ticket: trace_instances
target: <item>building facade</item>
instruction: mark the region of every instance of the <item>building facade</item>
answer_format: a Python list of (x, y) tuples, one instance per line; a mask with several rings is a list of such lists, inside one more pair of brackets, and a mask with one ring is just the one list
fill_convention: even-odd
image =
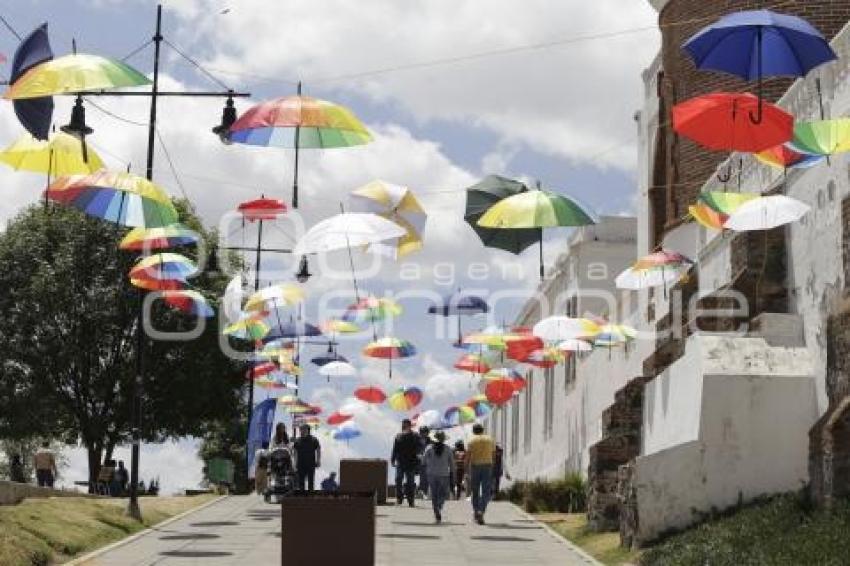
[[(757, 7), (754, 1), (654, 0), (663, 36), (661, 53), (643, 75), (646, 101), (637, 116), (639, 155), (636, 218), (630, 257), (640, 257), (659, 247), (681, 252), (697, 261), (687, 278), (663, 292), (613, 293), (617, 304), (597, 305), (565, 311), (579, 316), (591, 311), (637, 327), (641, 335), (628, 349), (595, 351), (554, 370), (530, 372), (530, 387), (490, 419), (491, 430), (506, 447), (507, 467), (516, 479), (557, 476), (573, 469), (588, 475), (590, 524), (599, 529), (619, 529), (624, 543), (638, 545), (699, 520), (704, 514), (761, 496), (811, 486), (813, 497), (827, 504), (836, 496), (850, 494), (850, 310), (846, 290), (850, 284), (850, 160), (841, 154), (810, 169), (787, 171), (769, 168), (748, 155), (712, 153), (671, 132), (669, 113), (675, 103), (715, 90), (744, 91), (753, 86), (721, 74), (696, 71), (681, 51), (681, 43), (698, 29), (727, 13)], [(840, 60), (819, 68), (806, 79), (768, 81), (765, 94), (800, 120), (819, 119), (818, 81), (826, 117), (850, 116), (850, 2), (784, 3), (778, 10), (805, 16), (829, 38)], [(723, 189), (788, 195), (812, 206), (801, 222), (764, 232), (720, 233), (706, 229), (685, 217), (700, 191)], [(537, 303), (554, 289), (577, 289), (579, 298), (593, 288), (612, 292), (617, 269), (622, 242), (617, 242), (609, 281), (587, 281), (574, 271), (560, 268), (526, 307), (517, 323), (531, 325), (541, 316)], [(559, 266), (581, 262), (582, 237), (579, 233)]]

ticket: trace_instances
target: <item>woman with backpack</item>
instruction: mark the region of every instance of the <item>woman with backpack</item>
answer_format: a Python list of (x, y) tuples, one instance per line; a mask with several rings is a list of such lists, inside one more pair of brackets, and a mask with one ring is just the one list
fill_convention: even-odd
[(444, 503), (450, 493), (455, 465), (453, 451), (445, 443), (446, 437), (444, 431), (437, 431), (435, 435), (435, 441), (426, 448), (423, 457), (423, 462), (428, 475), (430, 495), (436, 523), (440, 523), (442, 519), (441, 515)]

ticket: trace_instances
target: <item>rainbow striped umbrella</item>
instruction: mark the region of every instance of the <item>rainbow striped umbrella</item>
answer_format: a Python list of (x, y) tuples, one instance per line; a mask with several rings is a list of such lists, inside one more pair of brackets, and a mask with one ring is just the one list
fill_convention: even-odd
[(151, 228), (172, 225), (178, 221), (178, 214), (167, 194), (158, 186), (144, 178), (127, 173), (118, 173), (102, 170), (89, 175), (77, 175), (61, 177), (47, 188), (47, 197), (55, 201), (75, 208), (95, 217), (110, 221), (125, 226)]
[(131, 230), (122, 240), (119, 245), (119, 249), (133, 251), (148, 251), (165, 249), (179, 246), (196, 244), (200, 238), (200, 234), (178, 223), (167, 226), (152, 228), (146, 228), (138, 227)]
[(444, 414), (444, 421), (451, 426), (458, 426), (472, 423), (476, 421), (476, 413), (473, 408), (465, 405), (460, 406), (452, 406), (447, 409)]
[(236, 322), (226, 327), (223, 331), (224, 334), (235, 338), (255, 341), (263, 339), (271, 330), (270, 326), (261, 319), (250, 317)]
[(342, 320), (347, 322), (362, 323), (371, 323), (401, 315), (403, 311), (402, 307), (390, 298), (365, 297), (354, 303), (348, 307), (342, 316)]
[(120, 61), (90, 54), (75, 53), (44, 62), (31, 68), (12, 84), (2, 96), (6, 99), (19, 99), (34, 98), (93, 90), (109, 89), (147, 85), (152, 83), (147, 77), (132, 67)]
[(210, 318), (214, 316), (215, 312), (204, 297), (199, 292), (192, 290), (165, 290), (160, 293), (165, 302), (171, 306), (185, 313), (206, 318)]
[(466, 402), (466, 406), (470, 407), (475, 413), (476, 417), (480, 418), (488, 415), (492, 410), (492, 406), (485, 394), (479, 394), (470, 399)]
[(297, 304), (301, 302), (305, 299), (305, 294), (301, 287), (293, 284), (285, 283), (273, 285), (259, 290), (250, 296), (243, 309), (249, 312), (260, 312), (268, 310), (269, 306), (273, 308), (280, 306), (289, 306)]
[(822, 160), (823, 156), (810, 154), (799, 152), (788, 146), (788, 144), (782, 144), (755, 154), (756, 158), (762, 163), (780, 169), (789, 169), (806, 168), (814, 166)]
[(536, 367), (546, 369), (551, 368), (558, 364), (563, 363), (566, 359), (565, 354), (557, 348), (553, 347), (547, 347), (534, 350), (530, 352), (520, 361)]
[(412, 387), (403, 387), (398, 389), (388, 397), (388, 405), (394, 410), (400, 412), (408, 411), (416, 407), (422, 402), (424, 396), (421, 388), (410, 386)]
[(794, 136), (790, 143), (792, 149), (802, 152), (820, 156), (829, 156), (850, 151), (850, 117), (837, 119), (808, 122), (798, 122), (794, 127)]
[(405, 340), (392, 337), (385, 337), (370, 343), (363, 349), (362, 354), (367, 357), (389, 360), (389, 378), (392, 379), (392, 360), (406, 358), (414, 356), (417, 352), (415, 346), (411, 343)]
[(135, 266), (131, 269), (129, 274), (131, 279), (177, 280), (182, 281), (197, 274), (198, 270), (197, 266), (184, 256), (179, 254), (171, 253), (156, 253), (158, 254), (144, 257), (137, 262)]

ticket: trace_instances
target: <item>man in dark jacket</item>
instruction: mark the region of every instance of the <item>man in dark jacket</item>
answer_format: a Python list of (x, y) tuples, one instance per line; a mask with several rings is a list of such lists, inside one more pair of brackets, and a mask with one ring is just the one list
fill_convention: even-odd
[(396, 469), (396, 487), (397, 501), (400, 506), (406, 497), (410, 507), (414, 507), (414, 501), (416, 486), (416, 476), (419, 466), (419, 456), (421, 445), (419, 436), (412, 429), (412, 425), (410, 419), (403, 419), (402, 424), (402, 432), (395, 437), (391, 458), (391, 463)]

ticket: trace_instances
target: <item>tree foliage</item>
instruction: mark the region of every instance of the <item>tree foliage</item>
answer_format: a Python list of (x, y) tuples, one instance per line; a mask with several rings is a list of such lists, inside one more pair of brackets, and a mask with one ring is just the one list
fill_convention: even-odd
[[(127, 230), (67, 208), (31, 206), (10, 222), (0, 241), (0, 438), (52, 437), (82, 443), (89, 451), (90, 480), (96, 474), (104, 455), (110, 456), (114, 447), (130, 439), (130, 412), (137, 346), (135, 335), (140, 295), (126, 277), (138, 254), (118, 250), (118, 243)], [(213, 317), (200, 337), (191, 341), (144, 341), (143, 418), (142, 436), (147, 442), (160, 440), (199, 433), (208, 422), (231, 422), (243, 410), (240, 392), (243, 383), (241, 366), (226, 357), (218, 346), (218, 319)], [(152, 310), (153, 327), (170, 332), (192, 329), (198, 320), (158, 301)], [(190, 281), (193, 288), (206, 296), (215, 307), (227, 283), (222, 274), (206, 272)], [(215, 234), (206, 232), (186, 202), (178, 202), (182, 221), (213, 243)], [(192, 258), (194, 248), (175, 250)]]

